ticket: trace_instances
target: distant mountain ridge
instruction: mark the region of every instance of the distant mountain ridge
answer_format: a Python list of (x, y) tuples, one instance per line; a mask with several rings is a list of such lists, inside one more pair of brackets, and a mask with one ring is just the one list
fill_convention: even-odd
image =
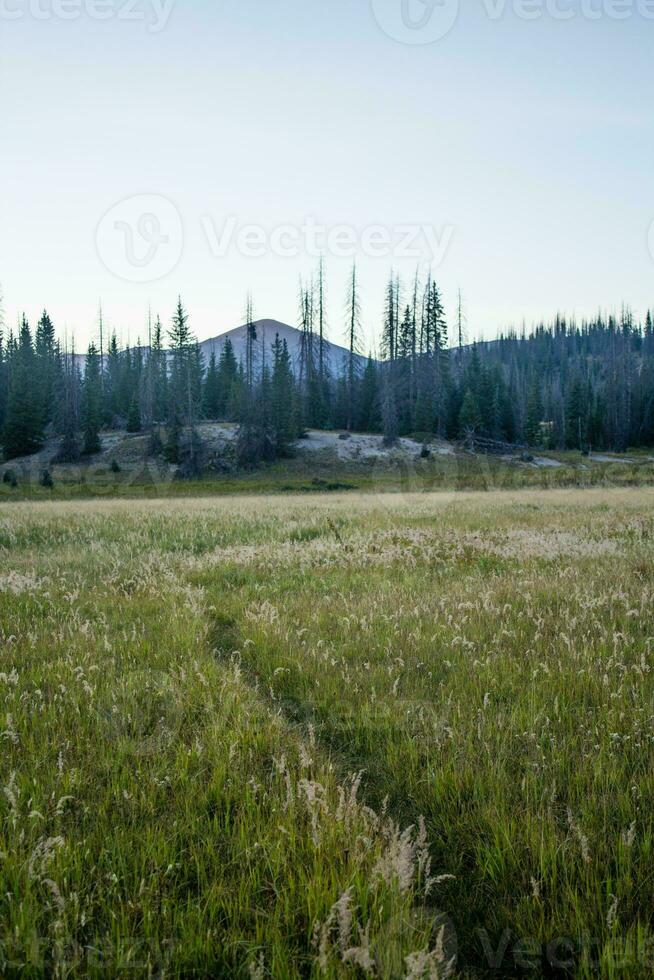
[[(294, 373), (298, 374), (300, 365), (302, 332), (296, 328), (275, 319), (261, 319), (254, 322), (257, 333), (255, 349), (255, 367), (260, 370), (264, 359), (264, 350), (267, 363), (271, 362), (271, 348), (278, 333), (281, 340), (286, 340), (293, 366)], [(206, 367), (213, 352), (219, 360), (227, 339), (231, 341), (237, 362), (245, 362), (247, 325), (243, 324), (215, 337), (198, 342)], [(334, 378), (344, 373), (344, 364), (350, 355), (346, 348), (324, 339), (324, 352), (328, 373)], [(75, 356), (75, 362), (83, 375), (87, 355), (78, 352)], [(362, 372), (369, 358), (356, 353), (355, 358), (358, 373)], [(150, 347), (142, 344), (138, 346), (131, 346), (130, 351), (139, 350), (146, 356)], [(318, 355), (318, 340), (316, 335), (315, 343), (316, 363)], [(107, 361), (106, 347), (103, 358), (105, 365)], [(170, 349), (167, 356), (171, 356)]]
[[(299, 370), (301, 352), (302, 332), (296, 328), (274, 319), (261, 319), (254, 322), (257, 334), (255, 353), (257, 367), (261, 367), (265, 354), (266, 360), (270, 361), (272, 345), (277, 335), (286, 342), (292, 359), (295, 372)], [(218, 336), (201, 342), (200, 347), (207, 365), (212, 353), (219, 359), (227, 339), (231, 341), (237, 361), (245, 361), (247, 332), (247, 325), (243, 324)], [(349, 354), (346, 348), (325, 340), (324, 349), (327, 368), (332, 377), (343, 373), (343, 366)], [(367, 358), (356, 354), (357, 367), (361, 370), (365, 365)], [(316, 358), (318, 345), (316, 338)]]

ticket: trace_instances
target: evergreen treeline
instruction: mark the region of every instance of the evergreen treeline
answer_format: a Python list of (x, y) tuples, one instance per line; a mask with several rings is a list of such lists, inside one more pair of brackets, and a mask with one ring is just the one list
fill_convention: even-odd
[(463, 438), (474, 434), (499, 441), (545, 448), (625, 450), (628, 446), (654, 446), (654, 326), (650, 311), (642, 325), (629, 313), (577, 324), (558, 317), (551, 326), (539, 325), (531, 335), (508, 334), (493, 342), (464, 345), (461, 300), (451, 346), (441, 293), (431, 277), (404, 285), (392, 274), (386, 289), (381, 359), (361, 359), (361, 308), (357, 270), (351, 270), (344, 321), (348, 349), (340, 371), (332, 377), (326, 346), (326, 307), (324, 269), (321, 262), (315, 282), (299, 290), (301, 344), (294, 359), (281, 338), (260, 336), (248, 299), (245, 356), (239, 361), (230, 340), (205, 363), (180, 298), (167, 331), (158, 317), (150, 326), (147, 346), (121, 348), (113, 334), (105, 351), (102, 319), (98, 339), (86, 352), (83, 371), (74, 348), (63, 348), (45, 311), (33, 331), (24, 316), (16, 332), (0, 333), (0, 430), (5, 458), (12, 459), (40, 450), (49, 434), (59, 436), (58, 460), (73, 462), (99, 452), (102, 428), (120, 428), (148, 434), (152, 454), (160, 453), (191, 476), (204, 466), (203, 446), (196, 427), (201, 419), (238, 422), (237, 463), (245, 467), (286, 455), (305, 428), (330, 428), (383, 433), (388, 443), (403, 435)]

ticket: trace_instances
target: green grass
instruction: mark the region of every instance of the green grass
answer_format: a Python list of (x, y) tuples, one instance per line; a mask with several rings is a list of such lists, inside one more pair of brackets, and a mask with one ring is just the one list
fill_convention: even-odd
[(650, 977), (654, 958), (653, 796), (654, 490), (609, 488), (542, 491), (535, 488), (501, 493), (347, 493), (4, 505), (0, 516), (0, 977), (170, 976), (345, 977), (513, 976)]
[(528, 488), (543, 489), (603, 486), (654, 486), (654, 461), (648, 455), (631, 462), (591, 462), (572, 452), (547, 454), (562, 465), (557, 468), (539, 468), (482, 456), (435, 456), (427, 460), (408, 458), (390, 463), (380, 460), (337, 461), (327, 452), (317, 453), (309, 460), (302, 456), (277, 462), (252, 472), (209, 475), (194, 481), (175, 481), (171, 469), (160, 461), (153, 459), (124, 463), (120, 473), (113, 473), (108, 465), (84, 465), (51, 468), (55, 484), (53, 490), (40, 487), (42, 468), (36, 467), (23, 471), (20, 466), (6, 465), (5, 469), (13, 469), (19, 480), (16, 488), (0, 482), (0, 501), (97, 500), (118, 498), (149, 499), (266, 494), (309, 494), (340, 491), (419, 493), (447, 490), (471, 490), (486, 491)]

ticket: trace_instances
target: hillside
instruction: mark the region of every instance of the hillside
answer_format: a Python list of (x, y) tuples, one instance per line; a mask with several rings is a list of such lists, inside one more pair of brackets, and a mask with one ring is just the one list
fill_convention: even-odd
[[(228, 422), (201, 422), (198, 427), (207, 468), (200, 480), (188, 481), (178, 479), (178, 468), (150, 454), (147, 434), (130, 434), (122, 430), (104, 430), (101, 435), (101, 452), (76, 464), (55, 463), (60, 441), (52, 436), (38, 453), (0, 465), (0, 500), (109, 496), (150, 496), (205, 495), (262, 492), (309, 492), (355, 490), (386, 494), (461, 489), (503, 490), (532, 487), (653, 485), (654, 457), (647, 455), (594, 454), (585, 458), (570, 452), (530, 456), (522, 453), (493, 458), (469, 453), (461, 445), (434, 438), (426, 445), (411, 438), (400, 438), (392, 448), (385, 447), (382, 435), (310, 430), (294, 446), (291, 456), (253, 472), (241, 471), (235, 464), (234, 450), (238, 426)], [(55, 488), (43, 487), (43, 473), (48, 472)]]

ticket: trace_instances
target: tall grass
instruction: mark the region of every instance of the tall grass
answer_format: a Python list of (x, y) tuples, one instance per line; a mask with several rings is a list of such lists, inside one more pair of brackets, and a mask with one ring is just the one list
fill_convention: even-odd
[(654, 491), (614, 490), (356, 495), (14, 505), (0, 509), (0, 976), (140, 976), (407, 977), (552, 975), (646, 977), (652, 973), (652, 831)]

